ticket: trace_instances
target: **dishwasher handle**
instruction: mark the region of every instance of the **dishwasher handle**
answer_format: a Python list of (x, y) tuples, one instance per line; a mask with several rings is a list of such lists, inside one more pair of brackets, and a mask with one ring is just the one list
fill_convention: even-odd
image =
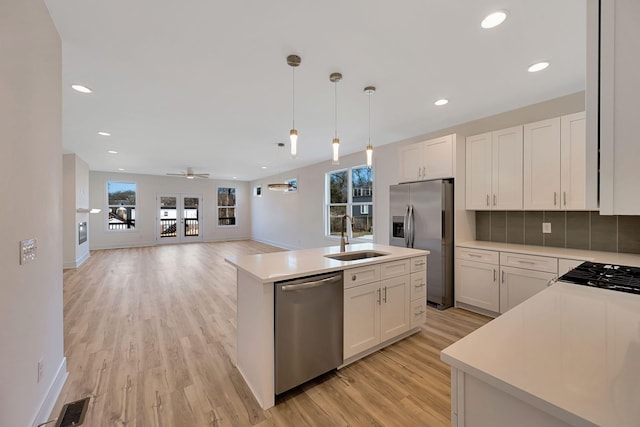
[(315, 281), (300, 283), (302, 284), (288, 285), (281, 286), (281, 290), (284, 292), (289, 292), (308, 289), (317, 287), (322, 286), (335, 281), (342, 276), (338, 275)]

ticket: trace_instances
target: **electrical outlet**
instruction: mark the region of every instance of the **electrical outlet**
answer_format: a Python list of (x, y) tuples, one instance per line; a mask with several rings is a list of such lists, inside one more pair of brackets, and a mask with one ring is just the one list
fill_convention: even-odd
[(39, 382), (43, 379), (44, 373), (44, 366), (43, 361), (41, 358), (38, 362), (37, 381), (37, 383), (41, 383)]
[(542, 232), (545, 234), (549, 234), (552, 232), (551, 229), (551, 223), (549, 222), (543, 222), (542, 225)]

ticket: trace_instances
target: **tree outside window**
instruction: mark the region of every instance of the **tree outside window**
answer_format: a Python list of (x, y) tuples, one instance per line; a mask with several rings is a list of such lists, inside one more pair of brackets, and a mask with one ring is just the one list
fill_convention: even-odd
[(137, 187), (136, 183), (126, 182), (109, 181), (107, 184), (107, 212), (108, 210), (107, 226), (108, 230), (134, 230), (136, 226), (136, 197)]
[(232, 187), (219, 187), (217, 197), (218, 223), (219, 226), (236, 226), (236, 189)]
[(330, 236), (339, 236), (342, 228), (342, 217), (348, 213), (353, 219), (352, 234), (354, 238), (373, 240), (373, 169), (362, 166), (327, 173), (327, 202), (326, 206), (327, 224), (326, 234)]

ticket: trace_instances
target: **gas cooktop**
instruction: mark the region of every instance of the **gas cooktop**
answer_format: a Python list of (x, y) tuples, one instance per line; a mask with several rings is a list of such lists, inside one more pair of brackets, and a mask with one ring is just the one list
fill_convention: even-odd
[(590, 262), (585, 262), (580, 265), (559, 278), (558, 280), (571, 283), (588, 286), (619, 291), (631, 293), (640, 294), (640, 268)]

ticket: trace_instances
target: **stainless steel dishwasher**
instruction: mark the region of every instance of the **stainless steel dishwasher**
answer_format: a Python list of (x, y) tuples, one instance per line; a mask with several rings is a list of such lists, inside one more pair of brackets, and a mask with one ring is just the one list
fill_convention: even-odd
[(343, 289), (342, 272), (313, 276), (289, 281), (275, 282), (275, 394), (280, 394), (315, 377), (327, 372), (341, 365), (343, 361)]

